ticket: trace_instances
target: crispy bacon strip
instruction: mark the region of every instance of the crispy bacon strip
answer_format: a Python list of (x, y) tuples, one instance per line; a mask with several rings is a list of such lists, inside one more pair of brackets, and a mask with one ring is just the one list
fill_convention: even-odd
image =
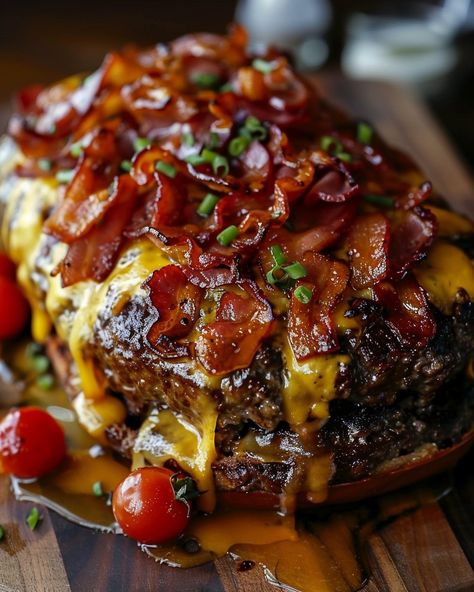
[(358, 290), (372, 286), (387, 277), (389, 266), (388, 253), (390, 233), (389, 222), (385, 215), (378, 213), (372, 213), (357, 217), (351, 226), (347, 240), (351, 265), (351, 284), (354, 289)]
[(388, 312), (387, 321), (397, 335), (403, 345), (409, 348), (424, 348), (435, 334), (436, 328), (436, 323), (429, 307), (428, 301), (424, 290), (412, 276), (408, 276), (395, 284), (384, 282), (377, 285), (374, 290), (377, 302), (383, 305)]
[(419, 261), (425, 257), (436, 236), (438, 228), (436, 217), (431, 211), (421, 206), (417, 206), (412, 210), (396, 212), (391, 222), (391, 227), (392, 231), (389, 252), (389, 257), (391, 265), (391, 273), (393, 279), (401, 278), (406, 271)]
[(332, 260), (319, 254), (313, 253), (307, 255), (303, 261), (310, 274), (308, 280), (301, 280), (297, 283), (311, 290), (312, 296), (310, 303), (304, 304), (296, 298), (293, 291), (291, 296), (288, 317), (288, 336), (294, 354), (297, 360), (302, 361), (315, 355), (331, 353), (337, 350), (339, 346), (336, 332), (331, 313), (343, 294), (349, 280), (349, 270), (346, 264), (336, 260)]
[(123, 177), (118, 181), (117, 193), (114, 203), (108, 210), (100, 222), (91, 228), (89, 232), (71, 243), (65, 257), (56, 268), (55, 273), (61, 273), (62, 285), (65, 287), (90, 278), (98, 282), (103, 281), (114, 267), (123, 239), (122, 233), (129, 219), (134, 208), (137, 194), (136, 185), (130, 177)]
[(196, 345), (196, 354), (199, 361), (208, 372), (213, 375), (224, 375), (238, 369), (248, 367), (263, 339), (268, 336), (271, 330), (273, 318), (271, 306), (265, 299), (253, 282), (247, 280), (236, 284), (240, 288), (239, 293), (227, 291), (221, 298), (217, 312), (215, 321), (204, 327)]
[(158, 313), (158, 319), (152, 326), (147, 335), (148, 341), (154, 350), (165, 358), (175, 358), (189, 355), (189, 344), (182, 340), (190, 333), (198, 318), (200, 306), (203, 294), (200, 288), (188, 282), (186, 277), (181, 268), (175, 265), (168, 265), (155, 272), (145, 283), (152, 303)]

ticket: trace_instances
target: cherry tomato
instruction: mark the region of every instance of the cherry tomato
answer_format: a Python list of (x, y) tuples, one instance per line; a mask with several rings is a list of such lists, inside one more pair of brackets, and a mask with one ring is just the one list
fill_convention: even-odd
[(10, 279), (15, 280), (16, 276), (16, 267), (12, 260), (4, 253), (0, 251), (0, 276), (6, 277)]
[(112, 502), (113, 511), (116, 519), (125, 534), (141, 543), (150, 544), (158, 544), (175, 538), (181, 534), (188, 524), (190, 512), (190, 504), (186, 501), (177, 500), (172, 480), (174, 473), (169, 469), (157, 467), (145, 467), (133, 471), (114, 491)]
[(0, 423), (0, 464), (4, 471), (22, 478), (36, 478), (50, 472), (58, 466), (66, 454), (65, 436), (62, 427), (47, 412), (35, 407), (24, 407), (10, 411)]
[(29, 313), (29, 308), (28, 303), (17, 285), (12, 280), (0, 275), (0, 339), (6, 339), (11, 338), (19, 334), (24, 328), (28, 319)]

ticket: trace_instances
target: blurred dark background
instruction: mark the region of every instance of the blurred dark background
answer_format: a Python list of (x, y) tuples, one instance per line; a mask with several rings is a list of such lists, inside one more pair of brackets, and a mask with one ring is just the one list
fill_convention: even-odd
[(37, 82), (50, 82), (77, 71), (85, 71), (97, 67), (108, 50), (121, 47), (130, 42), (144, 45), (172, 39), (177, 36), (197, 30), (224, 32), (227, 24), (237, 17), (248, 26), (254, 43), (272, 42), (283, 45), (293, 54), (298, 67), (305, 71), (341, 70), (348, 76), (363, 78), (388, 78), (410, 86), (427, 102), (470, 166), (474, 170), (474, 1), (466, 0), (429, 1), (385, 0), (214, 0), (78, 0), (60, 3), (49, 0), (34, 3), (17, 0), (0, 2), (0, 127), (4, 127), (10, 98), (18, 88)]

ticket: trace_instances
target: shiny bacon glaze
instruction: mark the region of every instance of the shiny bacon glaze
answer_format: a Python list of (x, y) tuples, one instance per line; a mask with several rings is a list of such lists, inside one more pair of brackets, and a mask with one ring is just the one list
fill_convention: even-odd
[[(381, 459), (373, 445), (344, 465), (348, 455), (336, 440), (339, 415), (356, 423), (360, 416), (367, 435), (377, 426), (377, 412), (365, 412), (366, 406), (398, 405), (400, 390), (426, 408), (444, 385), (457, 378), (474, 353), (474, 272), (469, 257), (454, 242), (468, 244), (473, 224), (434, 205), (430, 184), (408, 157), (388, 147), (366, 123), (352, 121), (318, 97), (319, 95), (295, 74), (286, 58), (271, 50), (264, 57), (263, 69), (246, 51), (244, 32), (235, 27), (227, 38), (203, 34), (181, 38), (169, 45), (108, 55), (100, 68), (88, 78), (73, 77), (46, 89), (30, 89), (20, 94), (10, 133), (22, 155), (13, 149), (0, 191), (7, 205), (3, 240), (20, 266), (20, 277), (39, 319), (37, 338), (46, 339), (51, 324), (73, 355), (75, 391), (84, 390), (86, 400), (100, 399), (109, 388), (125, 400), (129, 412), (142, 420), (150, 409), (167, 407), (196, 425), (208, 445), (203, 464), (250, 465), (243, 442), (254, 430), (284, 430), (298, 438), (294, 459), (323, 455), (329, 451), (336, 463), (336, 476), (358, 478), (372, 471), (377, 464), (431, 439), (447, 441), (458, 436), (470, 425), (464, 402), (454, 426), (435, 439), (431, 429), (421, 430), (409, 445), (387, 447)], [(276, 265), (272, 247), (279, 246), (286, 265), (297, 262), (305, 275), (287, 283), (269, 283), (269, 272)], [(29, 208), (37, 209), (33, 227), (41, 232), (31, 249), (21, 247), (20, 231)], [(107, 430), (117, 447), (134, 440), (129, 430), (119, 422)], [(208, 192), (215, 196), (215, 207), (206, 216), (197, 211)], [(235, 225), (236, 235), (227, 245), (217, 238)], [(352, 418), (332, 399), (349, 399)], [(216, 161), (204, 162), (195, 159), (208, 151)], [(238, 155), (234, 141), (244, 137), (244, 148)], [(300, 488), (310, 487), (305, 476), (298, 476)], [(320, 469), (326, 481), (334, 469)], [(297, 298), (303, 288), (309, 302)], [(278, 462), (289, 459), (272, 452)]]

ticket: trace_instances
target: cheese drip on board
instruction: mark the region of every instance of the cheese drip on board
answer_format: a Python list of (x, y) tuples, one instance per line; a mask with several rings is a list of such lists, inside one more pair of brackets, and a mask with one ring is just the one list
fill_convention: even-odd
[(216, 404), (211, 398), (201, 397), (197, 403), (199, 407), (199, 425), (189, 423), (182, 416), (178, 415), (167, 409), (153, 412), (142, 426), (134, 446), (133, 469), (149, 464), (161, 466), (169, 460), (175, 460), (182, 469), (190, 474), (196, 482), (201, 495), (198, 502), (201, 511), (211, 512), (215, 506), (215, 496), (212, 463), (216, 459), (215, 440), (215, 433), (217, 417)]

